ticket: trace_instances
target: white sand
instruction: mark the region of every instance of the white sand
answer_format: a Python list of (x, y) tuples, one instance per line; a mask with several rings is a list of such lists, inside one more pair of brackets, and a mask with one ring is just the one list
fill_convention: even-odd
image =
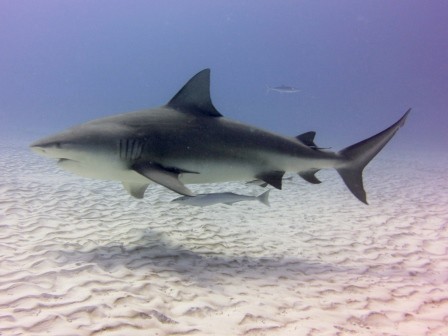
[[(158, 186), (151, 186), (144, 200), (131, 199), (118, 183), (83, 179), (59, 170), (52, 162), (34, 155), (26, 148), (3, 145), (0, 151), (0, 335), (333, 335), (448, 335), (448, 159), (421, 153), (383, 153), (371, 163), (365, 173), (370, 206), (363, 205), (348, 192), (335, 172), (321, 172), (319, 176), (325, 182), (317, 186), (308, 184), (298, 178), (286, 182), (284, 191), (271, 191), (271, 209), (257, 202), (239, 203), (232, 206), (218, 205), (206, 208), (187, 207), (168, 203), (177, 195)], [(263, 189), (234, 183), (217, 186), (198, 186), (195, 190), (202, 192), (228, 191), (258, 194)]]

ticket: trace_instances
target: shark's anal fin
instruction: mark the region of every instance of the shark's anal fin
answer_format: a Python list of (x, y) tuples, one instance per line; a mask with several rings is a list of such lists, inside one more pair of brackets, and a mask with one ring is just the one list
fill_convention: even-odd
[(319, 184), (322, 182), (314, 175), (320, 170), (316, 169), (310, 169), (312, 170), (303, 171), (298, 173), (298, 175), (308, 182), (314, 184)]
[(191, 78), (173, 98), (168, 102), (167, 106), (182, 112), (192, 113), (197, 115), (211, 117), (220, 117), (222, 116), (213, 105), (210, 95), (210, 69), (204, 69)]
[(147, 188), (149, 184), (145, 184), (129, 182), (123, 181), (122, 184), (126, 191), (132, 196), (138, 199), (142, 199)]
[(190, 196), (195, 196), (195, 194), (190, 190), (178, 179), (179, 175), (183, 171), (173, 168), (166, 168), (156, 163), (152, 162), (142, 162), (136, 163), (132, 166), (132, 169), (149, 179), (173, 191), (183, 195)]
[(282, 189), (282, 181), (283, 175), (286, 173), (283, 171), (272, 171), (265, 173), (259, 174), (255, 177), (260, 180), (261, 180), (278, 189)]

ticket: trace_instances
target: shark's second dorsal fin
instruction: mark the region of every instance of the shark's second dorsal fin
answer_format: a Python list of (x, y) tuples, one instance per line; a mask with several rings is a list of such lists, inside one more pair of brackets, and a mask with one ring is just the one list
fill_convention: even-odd
[(222, 116), (213, 105), (210, 95), (210, 69), (204, 69), (191, 78), (173, 98), (168, 102), (167, 106), (180, 111), (213, 117), (220, 117)]
[(311, 131), (296, 136), (296, 139), (300, 140), (301, 142), (307, 146), (312, 147), (317, 147), (314, 142), (314, 140), (316, 133), (317, 132)]

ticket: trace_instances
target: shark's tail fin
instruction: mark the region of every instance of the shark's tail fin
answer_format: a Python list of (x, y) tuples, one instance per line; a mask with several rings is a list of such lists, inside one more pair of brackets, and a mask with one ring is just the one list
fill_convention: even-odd
[(268, 199), (270, 190), (269, 190), (265, 192), (256, 198), (260, 201), (260, 202), (268, 206), (270, 206), (269, 200)]
[(390, 140), (401, 126), (403, 126), (407, 117), (411, 110), (410, 108), (396, 123), (383, 131), (371, 137), (346, 148), (340, 151), (339, 154), (346, 160), (346, 164), (336, 168), (336, 169), (351, 192), (361, 201), (367, 205), (366, 193), (363, 186), (362, 172), (365, 167), (381, 150)]

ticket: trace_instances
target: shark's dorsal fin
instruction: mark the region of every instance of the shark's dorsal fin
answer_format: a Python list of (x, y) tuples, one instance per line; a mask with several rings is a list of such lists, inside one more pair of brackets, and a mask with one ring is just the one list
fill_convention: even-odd
[(316, 133), (315, 131), (311, 131), (299, 135), (295, 137), (297, 139), (307, 146), (313, 149), (317, 150), (321, 150), (330, 149), (331, 147), (326, 148), (320, 147), (317, 146), (314, 142), (314, 140)]
[(222, 116), (213, 105), (210, 95), (210, 69), (204, 69), (191, 78), (174, 97), (170, 100), (166, 106), (184, 112), (198, 114), (203, 116), (216, 117), (222, 117)]

